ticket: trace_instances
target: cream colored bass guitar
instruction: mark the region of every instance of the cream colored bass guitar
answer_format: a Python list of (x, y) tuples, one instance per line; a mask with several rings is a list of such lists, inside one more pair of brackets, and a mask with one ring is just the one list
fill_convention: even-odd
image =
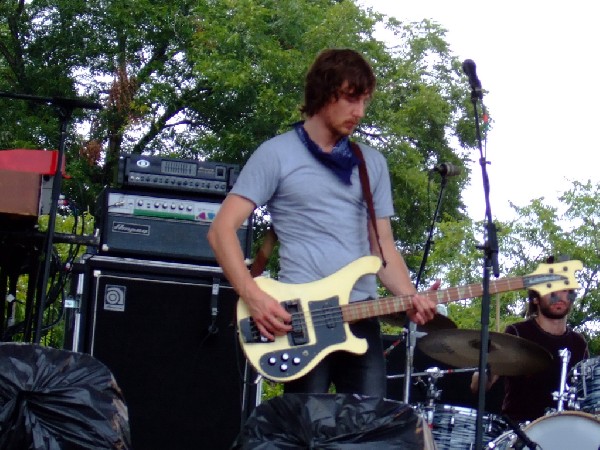
[[(259, 333), (244, 301), (237, 301), (237, 321), (241, 345), (248, 360), (259, 373), (271, 380), (281, 382), (291, 381), (308, 373), (328, 354), (340, 350), (360, 354), (367, 350), (366, 340), (354, 337), (349, 328), (349, 323), (357, 320), (403, 312), (411, 308), (412, 296), (389, 297), (365, 301), (349, 303), (349, 296), (354, 283), (363, 275), (376, 273), (380, 267), (380, 259), (374, 256), (367, 256), (358, 259), (331, 275), (315, 282), (300, 284), (288, 284), (264, 277), (257, 277), (256, 281), (261, 288), (279, 301), (292, 316), (292, 330), (283, 336), (279, 336), (273, 341), (265, 340)], [(534, 289), (542, 295), (561, 290), (580, 288), (573, 272), (583, 269), (581, 261), (572, 260), (553, 264), (540, 264), (534, 272), (527, 276), (491, 280), (489, 288), (490, 294), (525, 289)], [(420, 292), (419, 294), (438, 303), (445, 303), (482, 296), (483, 288), (479, 283), (441, 290)]]

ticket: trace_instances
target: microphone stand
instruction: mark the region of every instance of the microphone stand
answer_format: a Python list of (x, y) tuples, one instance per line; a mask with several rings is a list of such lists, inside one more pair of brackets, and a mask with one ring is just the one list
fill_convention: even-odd
[[(41, 339), (43, 320), (43, 314), (47, 298), (47, 284), (50, 276), (51, 258), (55, 232), (57, 211), (62, 181), (62, 168), (66, 144), (67, 127), (75, 108), (99, 109), (103, 108), (100, 104), (80, 99), (57, 97), (42, 97), (23, 94), (16, 94), (0, 92), (0, 97), (28, 100), (37, 103), (46, 104), (55, 107), (59, 118), (59, 141), (56, 164), (56, 169), (53, 180), (48, 225), (44, 248), (43, 269), (38, 306), (36, 313), (36, 326), (32, 343), (39, 344)], [(26, 326), (25, 341), (31, 340), (30, 327)]]
[[(410, 389), (414, 356), (414, 352), (416, 345), (416, 324), (410, 320), (407, 329), (406, 339), (405, 343), (406, 347), (405, 358), (405, 374), (403, 387), (404, 389), (404, 395), (403, 400), (405, 404), (409, 404), (410, 398)], [(442, 173), (441, 185), (433, 218), (430, 226), (428, 238), (425, 245), (424, 252), (420, 267), (416, 277), (415, 286), (418, 290), (428, 257), (433, 239), (433, 234), (435, 226), (440, 209), (442, 199), (447, 183), (447, 173)]]
[(484, 251), (483, 268), (481, 324), (479, 364), (478, 403), (476, 419), (476, 432), (475, 449), (483, 449), (483, 412), (485, 408), (485, 398), (488, 367), (489, 327), (490, 301), (489, 285), (490, 281), (490, 268), (495, 277), (499, 277), (497, 231), (492, 219), (491, 208), (489, 198), (489, 180), (487, 172), (487, 162), (483, 153), (477, 106), (478, 99), (482, 101), (483, 95), (481, 89), (472, 88), (471, 99), (473, 106), (475, 126), (479, 149), (486, 209), (485, 213), (486, 223), (485, 227), (486, 231), (484, 245), (476, 247)]

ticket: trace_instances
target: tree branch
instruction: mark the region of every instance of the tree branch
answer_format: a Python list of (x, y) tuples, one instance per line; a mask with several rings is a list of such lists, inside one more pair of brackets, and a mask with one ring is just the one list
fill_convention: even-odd
[(141, 154), (143, 150), (165, 127), (168, 120), (179, 112), (184, 108), (179, 105), (167, 110), (164, 114), (151, 124), (150, 128), (146, 134), (140, 138), (140, 139), (134, 147), (131, 153), (137, 154)]

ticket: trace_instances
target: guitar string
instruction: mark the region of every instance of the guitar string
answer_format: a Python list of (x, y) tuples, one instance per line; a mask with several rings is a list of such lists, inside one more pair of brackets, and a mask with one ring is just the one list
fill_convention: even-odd
[[(361, 302), (353, 302), (342, 305), (336, 305), (320, 309), (313, 314), (305, 314), (304, 312), (292, 313), (292, 322), (297, 319), (297, 325), (302, 327), (308, 325), (313, 327), (317, 327), (326, 324), (336, 325), (347, 321), (343, 319), (343, 315), (342, 310), (349, 307), (359, 309), (363, 312), (373, 306), (380, 311), (383, 304), (396, 303), (401, 303), (401, 308), (394, 311), (385, 313), (375, 312), (365, 317), (372, 317), (404, 312), (408, 309), (404, 303), (410, 303), (410, 299), (415, 294), (407, 294), (402, 296), (388, 297), (381, 299), (373, 299)], [(438, 303), (450, 302), (452, 298), (451, 292), (456, 290), (456, 294), (461, 295), (460, 292), (469, 291), (471, 298), (478, 297), (470, 292), (476, 287), (482, 289), (481, 284), (473, 284), (460, 287), (455, 287), (447, 289), (443, 291), (432, 291), (420, 293), (420, 295), (431, 296)], [(516, 280), (521, 280), (521, 278), (516, 279), (508, 279), (496, 280), (492, 282), (495, 289), (500, 292), (504, 292), (500, 285), (508, 285), (508, 287)], [(252, 326), (251, 332), (252, 338), (256, 338), (260, 336), (254, 320)], [(454, 300), (460, 300), (463, 298), (458, 298)], [(446, 299), (449, 295), (450, 299)]]
[[(359, 308), (365, 310), (369, 305), (363, 304), (366, 302), (352, 302), (352, 303), (341, 305), (334, 305), (329, 307), (321, 308), (317, 311), (311, 314), (310, 310), (306, 313), (302, 312), (292, 313), (292, 324), (297, 318), (296, 324), (301, 327), (306, 326), (318, 327), (325, 324), (329, 324), (336, 325), (348, 322), (343, 319), (343, 311), (344, 307), (353, 306), (361, 303)], [(392, 300), (402, 303), (410, 303), (410, 298), (413, 295), (405, 295), (403, 296), (386, 298), (381, 300), (375, 299), (366, 301), (371, 305), (385, 301), (390, 304)], [(251, 333), (253, 338), (261, 336), (260, 335), (253, 320)], [(371, 317), (394, 313), (386, 313), (380, 314), (376, 313), (368, 316)], [(406, 307), (403, 311), (407, 309)]]

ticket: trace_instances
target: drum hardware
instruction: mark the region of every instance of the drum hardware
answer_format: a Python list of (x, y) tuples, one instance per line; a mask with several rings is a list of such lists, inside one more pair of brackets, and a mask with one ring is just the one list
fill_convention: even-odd
[[(425, 336), (430, 332), (442, 329), (456, 329), (457, 325), (449, 318), (439, 313), (435, 313), (433, 319), (422, 325), (416, 325), (416, 331), (412, 331), (413, 337), (417, 339)], [(382, 316), (381, 320), (386, 323), (396, 326), (402, 327), (397, 340), (394, 341), (384, 352), (384, 356), (388, 356), (390, 352), (394, 350), (397, 346), (405, 340), (409, 330), (404, 327), (406, 318), (397, 316)]]
[(595, 415), (600, 415), (600, 358), (589, 358), (581, 361), (574, 365), (570, 375), (572, 384), (571, 389), (575, 398), (574, 402), (575, 404), (572, 409), (579, 410)]
[[(422, 372), (407, 372), (406, 374), (388, 375), (388, 379), (412, 377), (418, 378), (415, 384), (422, 383), (426, 388), (425, 401), (413, 407), (428, 423), (435, 441), (437, 450), (473, 450), (476, 434), (476, 423), (477, 411), (467, 408), (458, 406), (437, 404), (443, 391), (437, 388), (439, 379), (448, 374), (467, 372), (475, 372), (477, 369), (473, 363), (473, 367), (467, 367), (443, 370), (437, 367), (431, 367)], [(488, 443), (502, 434), (507, 428), (506, 424), (499, 416), (491, 414), (484, 414), (482, 428), (484, 435), (484, 444)], [(421, 339), (426, 339), (428, 335), (440, 332), (439, 330), (434, 330), (429, 333), (422, 333)], [(452, 329), (441, 330), (442, 331), (460, 331)]]
[[(437, 450), (474, 450), (476, 431), (476, 423), (477, 411), (472, 409), (449, 405), (438, 404), (426, 407), (425, 416), (430, 418), (429, 422), (436, 445)], [(483, 443), (486, 445), (503, 434), (507, 428), (506, 424), (501, 417), (493, 414), (483, 414)]]
[(487, 449), (506, 450), (520, 450), (527, 446), (531, 449), (556, 450), (574, 449), (581, 450), (597, 450), (600, 445), (600, 421), (593, 415), (577, 411), (565, 411), (558, 413), (554, 413), (543, 416), (530, 423), (526, 424), (521, 428), (517, 426), (512, 427), (512, 430), (506, 432), (488, 444)]
[[(509, 430), (496, 439), (488, 443), (486, 448), (491, 449), (504, 449), (506, 450), (515, 448), (513, 444), (519, 443), (519, 447), (516, 447), (520, 450), (527, 448), (531, 450), (536, 450), (539, 448), (537, 443), (533, 442), (524, 432), (522, 426), (525, 426), (530, 423), (521, 425), (514, 422), (509, 418), (505, 416), (502, 417), (508, 426)], [(509, 447), (505, 447), (506, 444), (512, 445)]]
[[(468, 408), (442, 404), (437, 404), (441, 396), (442, 390), (437, 389), (437, 383), (444, 375), (456, 373), (475, 372), (477, 368), (468, 368), (443, 370), (437, 367), (431, 367), (422, 372), (413, 372), (410, 377), (418, 377), (417, 383), (422, 383), (427, 386), (425, 403), (414, 406), (415, 411), (428, 423), (435, 442), (437, 450), (473, 450), (476, 427), (476, 411)], [(502, 434), (506, 429), (506, 425), (500, 417), (492, 414), (485, 414), (484, 419), (484, 443), (488, 443)], [(405, 374), (391, 375), (387, 378), (396, 378), (405, 377)]]
[[(414, 377), (433, 376), (439, 378), (445, 374), (449, 374), (469, 372), (474, 372), (478, 370), (476, 367), (471, 368), (453, 369), (449, 369), (443, 370), (436, 367), (432, 367), (423, 372), (415, 372), (410, 375)], [(393, 375), (388, 375), (387, 378), (389, 379), (404, 378), (406, 374), (397, 374)]]
[[(408, 329), (404, 328), (400, 331), (398, 339), (394, 341), (391, 345), (384, 350), (384, 356), (386, 357), (401, 343), (405, 340), (408, 333)], [(414, 331), (412, 335), (416, 338), (420, 338), (426, 336), (427, 334), (426, 332)], [(402, 377), (405, 375), (403, 373)]]
[[(475, 372), (477, 368), (450, 369), (444, 370), (437, 367), (431, 367), (422, 372), (412, 372), (409, 376), (418, 378), (414, 385), (420, 384), (426, 387), (426, 392), (427, 406), (433, 406), (435, 402), (440, 398), (442, 391), (435, 388), (438, 380), (447, 374), (470, 372)], [(405, 378), (406, 374), (396, 374), (394, 375), (388, 375), (387, 379)], [(422, 377), (427, 377), (427, 382), (423, 381)]]
[(579, 405), (576, 396), (576, 391), (567, 384), (567, 376), (568, 364), (572, 353), (566, 348), (559, 350), (559, 355), (562, 361), (561, 368), (561, 374), (559, 390), (552, 393), (553, 399), (558, 402), (556, 411), (560, 412), (564, 411), (564, 404), (567, 403), (567, 408), (574, 410), (579, 410)]
[[(408, 328), (402, 328), (399, 336), (384, 352), (384, 357), (387, 357), (400, 343), (405, 342), (406, 347), (405, 360), (405, 373), (412, 377), (414, 349), (416, 345), (416, 339), (426, 336), (428, 332), (443, 329), (454, 329), (458, 327), (453, 321), (443, 314), (435, 313), (433, 319), (424, 324), (417, 325), (413, 322), (410, 323)], [(402, 315), (382, 316), (382, 321), (386, 322), (393, 325), (403, 327), (407, 318)], [(409, 380), (406, 379), (404, 385), (404, 402), (410, 405), (410, 389)], [(387, 377), (388, 379), (404, 377), (404, 375)]]
[[(435, 405), (440, 398), (442, 393), (442, 390), (436, 388), (437, 381), (445, 374), (437, 367), (433, 367), (426, 370), (421, 376), (427, 376), (427, 380), (426, 385), (427, 385), (426, 396), (426, 404), (423, 408), (426, 420), (430, 425), (433, 424)], [(422, 382), (421, 378), (418, 379)], [(452, 425), (454, 424), (452, 420)]]
[[(576, 388), (568, 385), (567, 380), (568, 364), (571, 357), (571, 352), (565, 348), (558, 351), (561, 359), (561, 373), (559, 389), (553, 393), (553, 399), (557, 401), (557, 410), (550, 412), (534, 421), (519, 426), (506, 417), (505, 421), (510, 426), (510, 430), (488, 444), (487, 449), (510, 450), (527, 448), (534, 450), (541, 448), (545, 450), (556, 450), (568, 448), (576, 448), (580, 450), (599, 449), (600, 445), (600, 421), (592, 415), (584, 412), (572, 411), (564, 411), (565, 402), (568, 409), (579, 409), (579, 401)], [(587, 368), (584, 361), (582, 361), (572, 369), (572, 379), (575, 384)]]
[[(571, 370), (570, 377), (572, 385), (573, 383), (573, 388), (577, 395), (578, 394), (577, 387), (576, 387), (579, 383), (582, 378), (583, 373), (582, 372), (580, 364), (576, 364)], [(583, 398), (587, 397), (587, 388), (583, 382), (582, 387)], [(582, 407), (577, 397), (577, 408), (573, 408), (578, 410)]]
[[(414, 409), (419, 412), (426, 421), (431, 425), (433, 418), (433, 410), (435, 405), (435, 401), (440, 398), (442, 391), (435, 389), (435, 384), (437, 381), (443, 374), (442, 372), (449, 372), (447, 371), (441, 371), (438, 367), (428, 368), (425, 372), (410, 372), (408, 377), (416, 377), (417, 379), (413, 384), (416, 386), (421, 385), (426, 387), (426, 405), (419, 404), (415, 405)], [(405, 378), (407, 374), (397, 374), (393, 375), (387, 375), (387, 379), (392, 379)], [(427, 382), (423, 381), (422, 377), (427, 377)]]
[[(512, 376), (530, 374), (548, 368), (552, 360), (552, 355), (540, 345), (525, 339), (505, 333), (490, 332), (488, 346), (488, 363), (492, 373), (498, 375)], [(444, 363), (457, 367), (470, 367), (478, 365), (481, 343), (479, 330), (448, 329), (431, 332), (417, 343), (421, 351), (429, 356)]]

